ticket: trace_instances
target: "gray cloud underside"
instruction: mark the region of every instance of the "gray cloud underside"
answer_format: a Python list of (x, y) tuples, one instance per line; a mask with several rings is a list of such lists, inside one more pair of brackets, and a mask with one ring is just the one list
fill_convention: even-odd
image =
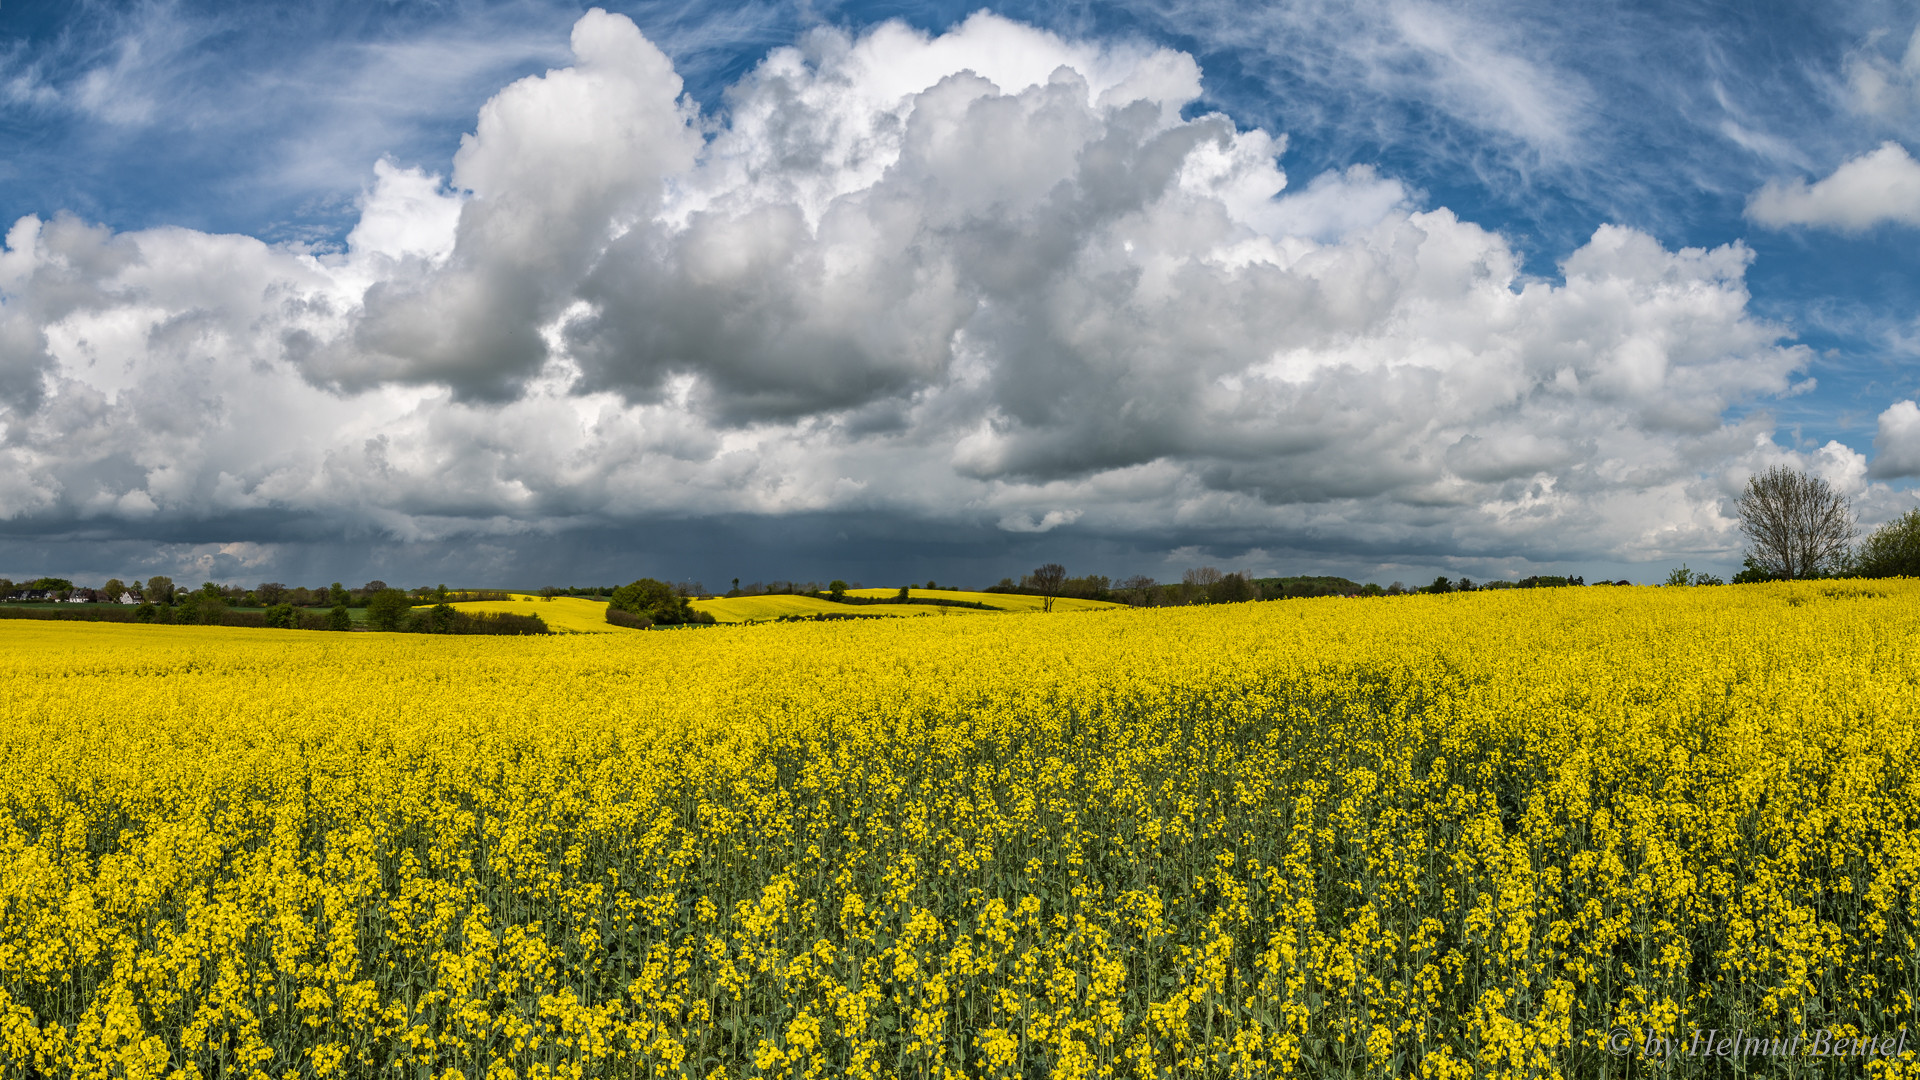
[[(1808, 355), (1747, 310), (1745, 248), (1667, 250), (1646, 234), (1608, 225), (1563, 260), (1558, 281), (1527, 279), (1509, 243), (1362, 165), (1295, 184), (1279, 168), (1285, 139), (1214, 114), (1182, 118), (1202, 87), (1194, 61), (1172, 50), (1070, 41), (984, 14), (936, 38), (890, 23), (856, 39), (824, 29), (776, 52), (729, 90), (724, 118), (699, 114), (666, 56), (623, 18), (594, 12), (574, 27), (572, 64), (500, 90), (442, 178), (381, 164), (346, 250), (331, 254), (173, 228), (115, 234), (66, 218), (19, 221), (0, 256), (0, 512), (15, 534), (159, 535), (200, 522), (281, 519), (423, 544), (728, 515), (851, 515), (953, 523), (1003, 536), (1261, 537), (1379, 552), (1577, 553), (1628, 561), (1731, 547), (1730, 501), (1749, 471), (1785, 459), (1817, 468), (1884, 510), (1898, 499), (1844, 446), (1796, 456), (1778, 447), (1760, 403), (1791, 392)], [(1886, 477), (1920, 470), (1914, 423), (1897, 405), (1882, 420)], [(1553, 121), (1549, 114), (1494, 117), (1525, 132)]]

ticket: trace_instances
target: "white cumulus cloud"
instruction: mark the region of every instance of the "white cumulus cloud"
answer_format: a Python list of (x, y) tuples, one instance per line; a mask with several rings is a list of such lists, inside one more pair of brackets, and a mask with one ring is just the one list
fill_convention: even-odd
[(1872, 152), (1847, 160), (1829, 176), (1810, 185), (1803, 181), (1769, 184), (1754, 195), (1747, 208), (1748, 217), (1759, 223), (1774, 228), (1802, 225), (1858, 231), (1883, 223), (1920, 225), (1920, 166), (1901, 145), (1888, 141)]
[(1920, 407), (1914, 400), (1903, 400), (1892, 405), (1879, 415), (1874, 443), (1875, 457), (1872, 466), (1872, 475), (1885, 479), (1920, 476)]

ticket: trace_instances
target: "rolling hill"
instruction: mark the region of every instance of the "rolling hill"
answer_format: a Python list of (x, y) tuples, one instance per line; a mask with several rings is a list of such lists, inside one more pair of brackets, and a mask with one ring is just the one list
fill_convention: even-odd
[[(909, 597), (925, 597), (985, 604), (1000, 611), (1011, 612), (1040, 611), (1043, 607), (1043, 598), (1024, 594), (996, 593), (940, 589), (916, 589), (909, 590)], [(1062, 597), (1054, 601), (1055, 612), (1101, 610), (1122, 607), (1127, 605), (1094, 600)], [(899, 590), (884, 588), (849, 589), (849, 596), (880, 598), (896, 596)]]
[[(804, 595), (769, 594), (752, 596), (724, 597), (693, 602), (692, 606), (699, 611), (707, 612), (723, 623), (770, 621), (785, 617), (805, 617), (824, 614), (881, 617), (953, 614), (990, 614), (976, 609), (911, 604), (893, 605), (848, 605)], [(878, 590), (886, 595), (894, 595), (892, 590)]]
[(545, 598), (528, 594), (512, 594), (515, 599), (508, 601), (476, 601), (456, 603), (450, 606), (471, 613), (503, 613), (519, 615), (538, 615), (555, 633), (626, 633), (631, 631), (605, 622), (606, 602), (576, 597), (559, 597)]

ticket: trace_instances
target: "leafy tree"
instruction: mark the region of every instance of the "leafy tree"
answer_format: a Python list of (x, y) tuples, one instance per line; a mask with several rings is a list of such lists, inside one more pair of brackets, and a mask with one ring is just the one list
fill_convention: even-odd
[(614, 590), (608, 607), (637, 616), (646, 616), (655, 624), (674, 625), (692, 622), (694, 614), (688, 601), (667, 584), (652, 578), (643, 578)]
[(1443, 594), (1453, 592), (1452, 582), (1443, 575), (1436, 577), (1435, 581), (1420, 591), (1431, 594)]
[(1915, 509), (1875, 529), (1861, 545), (1852, 562), (1852, 570), (1861, 577), (1920, 577), (1920, 509)]
[(113, 578), (107, 581), (100, 590), (109, 602), (118, 602), (122, 594), (128, 591), (126, 584), (119, 579)]
[(1681, 567), (1671, 570), (1663, 584), (1667, 586), (1689, 586), (1694, 584), (1694, 574), (1684, 563)]
[(343, 603), (335, 606), (330, 610), (327, 620), (326, 629), (330, 631), (349, 631), (352, 627), (352, 618), (348, 607)]
[(390, 632), (400, 630), (411, 608), (411, 602), (406, 594), (398, 589), (382, 588), (373, 592), (367, 599), (368, 623), (372, 630)]
[(133, 616), (136, 622), (149, 623), (155, 620), (157, 612), (156, 606), (151, 601), (144, 601), (134, 609)]
[(207, 596), (203, 591), (196, 599), (194, 609), (196, 622), (202, 625), (220, 625), (229, 609), (225, 600), (219, 596)]
[(142, 591), (143, 598), (149, 602), (157, 604), (169, 604), (173, 601), (174, 584), (171, 578), (164, 576), (153, 576), (148, 579)]
[(1463, 576), (1455, 585), (1455, 590), (1461, 592), (1470, 592), (1475, 590), (1475, 584), (1468, 578)]
[(835, 602), (842, 602), (849, 587), (846, 581), (835, 579), (829, 583), (829, 598)]
[(1236, 572), (1225, 575), (1208, 588), (1208, 600), (1212, 603), (1238, 603), (1255, 599), (1255, 591), (1245, 575)]
[(1786, 580), (1816, 577), (1839, 567), (1848, 556), (1848, 546), (1858, 530), (1847, 500), (1825, 480), (1784, 466), (1775, 466), (1750, 479), (1739, 503), (1741, 530), (1751, 545), (1746, 557), (1760, 569)]
[(1065, 568), (1061, 564), (1049, 563), (1037, 568), (1026, 578), (1024, 584), (1043, 597), (1043, 611), (1052, 612), (1055, 600), (1060, 594), (1066, 578)]
[(350, 605), (351, 598), (349, 593), (340, 582), (333, 582), (327, 591), (327, 598), (335, 608)]
[(295, 608), (291, 604), (281, 603), (268, 606), (264, 613), (264, 622), (267, 627), (273, 628), (294, 629), (297, 625)]

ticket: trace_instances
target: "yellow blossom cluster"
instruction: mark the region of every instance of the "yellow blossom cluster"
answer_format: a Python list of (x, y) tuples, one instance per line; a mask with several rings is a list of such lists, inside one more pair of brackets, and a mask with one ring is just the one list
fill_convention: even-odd
[(1882, 1050), (1915, 1019), (1920, 898), (1920, 581), (1670, 589), (1590, 588), (963, 619), (909, 619), (553, 638), (460, 637), (12, 622), (0, 637), (0, 1072), (9, 1077), (735, 1078), (1552, 1076), (1915, 1075), (1920, 1041), (1839, 1061), (1646, 1058), (1640, 1048), (1717, 1031), (1812, 1032)]

